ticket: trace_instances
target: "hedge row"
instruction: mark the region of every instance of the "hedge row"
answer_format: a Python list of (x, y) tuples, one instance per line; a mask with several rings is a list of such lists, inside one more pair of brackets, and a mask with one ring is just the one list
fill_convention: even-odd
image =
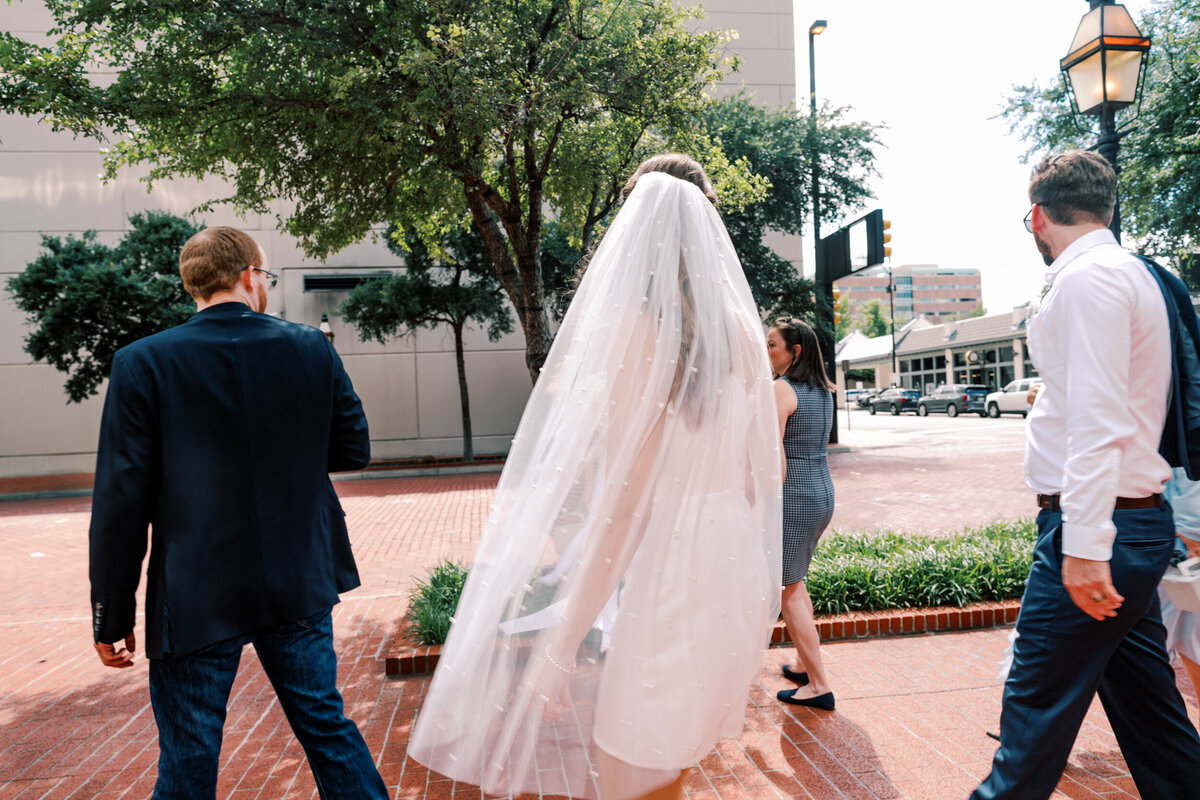
[[(964, 531), (946, 538), (893, 532), (858, 534), (832, 532), (822, 539), (815, 553), (806, 582), (817, 615), (902, 608), (941, 606), (961, 607), (976, 602), (1007, 600), (1020, 597), (1029, 571), (1036, 528), (1033, 522), (1002, 522)], [(447, 560), (431, 568), (425, 579), (417, 581), (407, 613), (413, 637), (423, 644), (443, 644), (466, 579), (467, 567)]]

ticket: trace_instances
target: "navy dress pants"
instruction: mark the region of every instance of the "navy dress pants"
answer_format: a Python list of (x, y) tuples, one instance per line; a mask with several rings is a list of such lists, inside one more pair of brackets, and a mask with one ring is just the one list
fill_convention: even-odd
[(388, 792), (356, 724), (344, 716), (342, 699), (336, 687), (336, 658), (333, 647), (330, 609), (312, 617), (220, 642), (190, 654), (150, 661), (150, 696), (159, 734), (160, 754), (154, 800), (216, 798), (219, 753), (227, 704), (244, 644), (252, 643), (297, 739), (304, 749), (322, 800), (387, 800)]
[(1115, 617), (1096, 622), (1076, 607), (1062, 584), (1061, 512), (1042, 510), (1037, 519), (1039, 535), (1018, 621), (1013, 663), (1004, 689), (1001, 719), (1001, 741), (989, 775), (971, 796), (975, 800), (1042, 800), (1052, 795), (1066, 765), (1081, 723), (1097, 691), (1141, 797), (1159, 800), (1192, 800), (1200, 796), (1200, 738), (1187, 716), (1166, 649), (1157, 588), (1169, 562), (1175, 538), (1171, 508), (1165, 504), (1154, 508), (1115, 510), (1112, 517), (1117, 529), (1110, 562), (1113, 584), (1125, 600)]

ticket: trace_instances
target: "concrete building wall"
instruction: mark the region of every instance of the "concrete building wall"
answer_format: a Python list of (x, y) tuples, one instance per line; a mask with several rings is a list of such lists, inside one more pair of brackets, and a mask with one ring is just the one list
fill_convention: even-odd
[[(128, 231), (128, 215), (153, 208), (184, 214), (202, 202), (228, 193), (219, 182), (176, 181), (159, 183), (150, 194), (139, 179), (147, 170), (125, 170), (112, 183), (101, 182), (102, 160), (94, 141), (51, 132), (49, 126), (25, 118), (0, 114), (0, 285), (38, 256), (42, 234), (63, 236), (96, 229), (102, 242), (115, 243)], [(361, 396), (371, 424), (374, 457), (382, 459), (461, 453), (461, 417), (452, 338), (447, 330), (419, 331), (410, 338), (385, 345), (359, 342), (352, 328), (331, 316), (336, 345)], [(90, 472), (93, 468), (103, 395), (68, 406), (62, 386), (66, 376), (43, 363), (32, 363), (20, 346), (29, 328), (6, 294), (0, 291), (0, 477)], [(306, 258), (291, 237), (276, 230), (274, 216), (286, 212), (281, 204), (269, 214), (243, 219), (224, 209), (199, 216), (207, 225), (228, 224), (247, 230), (265, 249), (272, 270), (283, 276), (267, 310), (293, 321), (314, 325), (346, 296), (343, 292), (304, 292), (304, 275), (370, 272), (400, 268), (402, 262), (377, 241), (345, 249), (322, 262)], [(740, 71), (713, 89), (719, 94), (745, 88), (771, 107), (795, 103), (792, 0), (709, 0), (706, 26), (738, 29), (739, 35), (730, 48), (742, 58)], [(492, 343), (481, 330), (468, 331), (466, 363), (476, 453), (506, 452), (531, 388), (519, 332)], [(44, 41), (53, 21), (39, 0), (15, 0), (0, 13), (0, 28), (32, 41)], [(799, 239), (772, 241), (787, 258), (799, 263)]]

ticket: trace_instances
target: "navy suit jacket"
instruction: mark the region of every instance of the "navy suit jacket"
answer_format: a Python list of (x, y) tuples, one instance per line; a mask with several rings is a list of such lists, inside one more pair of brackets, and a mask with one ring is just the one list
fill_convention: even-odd
[(369, 433), (361, 404), (337, 354), (320, 330), (259, 314), (239, 301), (209, 306), (178, 327), (139, 340), (116, 353), (102, 416), (90, 531), (90, 571), (94, 640), (112, 643), (133, 632), (140, 570), (150, 538), (146, 598), (146, 652), (150, 658), (185, 654), (224, 639), (309, 616), (338, 602), (338, 594), (360, 585), (342, 510), (327, 473), (362, 468), (369, 463)]

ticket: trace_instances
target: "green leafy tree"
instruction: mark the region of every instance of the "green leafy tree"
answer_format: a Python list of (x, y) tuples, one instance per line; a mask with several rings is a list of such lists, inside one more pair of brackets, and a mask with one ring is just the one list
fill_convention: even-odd
[(851, 333), (856, 327), (853, 320), (857, 312), (858, 303), (854, 303), (847, 300), (845, 309), (843, 311), (839, 320), (835, 322), (834, 335), (834, 339), (839, 342)]
[(722, 216), (743, 266), (756, 301), (768, 318), (783, 315), (800, 317), (821, 330), (828, 328), (827, 304), (815, 295), (814, 283), (801, 277), (795, 266), (770, 249), (762, 240), (769, 231), (798, 235), (811, 220), (811, 167), (814, 154), (822, 161), (822, 222), (830, 226), (861, 207), (871, 196), (869, 181), (878, 175), (875, 165), (875, 148), (880, 145), (876, 125), (848, 121), (849, 109), (825, 106), (818, 112), (815, 141), (809, 115), (798, 116), (792, 108), (772, 110), (754, 103), (744, 93), (712, 102), (705, 107), (702, 119), (704, 132), (718, 141), (728, 158), (747, 163), (756, 174), (770, 182), (764, 197), (735, 208), (722, 208)]
[[(0, 108), (44, 119), (56, 129), (117, 140), (106, 161), (110, 177), (125, 165), (148, 164), (150, 182), (174, 176), (222, 178), (232, 189), (227, 201), (240, 210), (267, 213), (278, 198), (288, 203), (283, 227), (298, 238), (308, 255), (321, 257), (368, 236), (374, 224), (394, 223), (404, 238), (414, 234), (433, 249), (469, 215), (482, 237), (500, 284), (515, 309), (525, 338), (527, 369), (535, 380), (551, 341), (540, 246), (548, 208), (583, 250), (617, 202), (621, 184), (644, 155), (668, 146), (686, 149), (706, 163), (730, 208), (760, 195), (764, 188), (743, 163), (725, 159), (719, 145), (692, 128), (708, 87), (731, 65), (722, 55), (724, 34), (694, 30), (694, 14), (670, 0), (442, 0), (322, 2), (291, 0), (141, 0), (135, 3), (45, 0), (57, 23), (46, 46), (6, 34), (0, 37)], [(118, 71), (93, 82), (88, 71), (98, 61)]]
[(862, 317), (859, 328), (865, 336), (872, 338), (890, 334), (892, 330), (891, 322), (889, 318), (889, 312), (883, 308), (880, 299), (871, 299), (862, 304)]
[[(1136, 240), (1144, 251), (1167, 258), (1200, 249), (1200, 117), (1195, 110), (1200, 107), (1200, 5), (1192, 0), (1158, 0), (1150, 6), (1138, 25), (1152, 40), (1140, 109), (1132, 127), (1120, 146), (1120, 194), (1123, 231)], [(1034, 160), (1049, 152), (1095, 146), (1096, 134), (1079, 129), (1072, 118), (1069, 95), (1061, 78), (1056, 76), (1043, 83), (1015, 87), (1000, 114), (1028, 145), (1027, 159)], [(1118, 120), (1132, 114), (1132, 109), (1119, 116)]]
[(484, 327), (491, 342), (514, 330), (513, 321), (483, 239), (474, 228), (460, 228), (449, 232), (436, 254), (417, 238), (411, 238), (401, 246), (395, 240), (398, 230), (389, 230), (388, 247), (405, 259), (405, 271), (361, 282), (335, 311), (357, 328), (361, 341), (375, 340), (384, 345), (389, 339), (409, 337), (418, 329), (446, 325), (453, 334), (460, 399), (464, 460), (473, 461), (472, 429), (464, 347), (464, 329), (470, 322)]
[(875, 380), (875, 368), (859, 368), (857, 369), (850, 369), (845, 371), (845, 379), (848, 384), (859, 381), (873, 384)]
[(581, 249), (573, 245), (565, 227), (554, 221), (548, 221), (543, 231), (542, 244), (542, 270), (551, 313), (560, 322), (568, 307), (579, 275), (583, 253)]
[(970, 311), (950, 314), (942, 318), (942, 322), (949, 322), (974, 318), (985, 316), (987, 313), (986, 309), (981, 302), (975, 305)]
[(95, 231), (86, 231), (81, 238), (42, 236), (43, 252), (20, 273), (7, 281), (7, 290), (19, 310), (26, 313), (33, 330), (25, 337), (24, 350), (36, 360), (44, 360), (68, 376), (64, 386), (69, 401), (77, 403), (97, 394), (99, 385), (108, 377), (115, 351), (139, 339), (185, 322), (195, 311), (195, 303), (185, 292), (178, 272), (179, 254), (185, 241), (202, 228), (169, 213), (151, 211), (130, 216), (130, 232), (113, 248), (99, 242)]

